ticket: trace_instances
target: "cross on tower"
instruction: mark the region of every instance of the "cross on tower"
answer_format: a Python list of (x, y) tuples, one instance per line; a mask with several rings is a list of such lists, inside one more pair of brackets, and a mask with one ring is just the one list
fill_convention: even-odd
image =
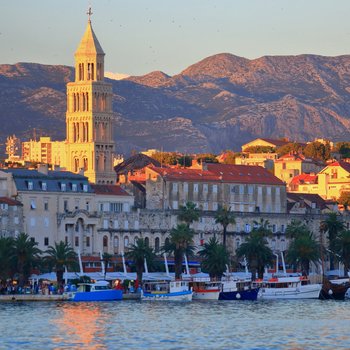
[(91, 16), (93, 13), (91, 7), (92, 6), (90, 6), (87, 13), (89, 22), (91, 21)]

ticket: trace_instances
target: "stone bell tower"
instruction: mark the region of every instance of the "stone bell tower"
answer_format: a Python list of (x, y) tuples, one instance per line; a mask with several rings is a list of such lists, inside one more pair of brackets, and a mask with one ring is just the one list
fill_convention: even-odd
[(83, 169), (84, 175), (88, 177), (90, 182), (101, 184), (111, 184), (115, 183), (116, 176), (113, 167), (113, 158), (115, 145), (113, 140), (112, 109), (112, 85), (104, 81), (104, 58), (105, 54), (92, 28), (91, 21), (91, 7), (88, 12), (88, 21), (86, 29), (78, 48), (75, 53), (75, 81), (67, 84), (66, 138), (67, 146), (67, 170), (77, 173)]

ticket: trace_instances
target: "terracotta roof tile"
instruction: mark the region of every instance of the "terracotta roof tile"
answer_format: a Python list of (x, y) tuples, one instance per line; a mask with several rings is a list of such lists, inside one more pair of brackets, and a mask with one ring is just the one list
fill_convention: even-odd
[(305, 183), (309, 184), (313, 184), (317, 182), (317, 175), (313, 174), (301, 174), (296, 176), (291, 180), (290, 184), (305, 184)]
[(8, 204), (10, 206), (21, 206), (24, 205), (20, 202), (16, 200), (6, 197), (0, 197), (0, 203), (4, 204)]

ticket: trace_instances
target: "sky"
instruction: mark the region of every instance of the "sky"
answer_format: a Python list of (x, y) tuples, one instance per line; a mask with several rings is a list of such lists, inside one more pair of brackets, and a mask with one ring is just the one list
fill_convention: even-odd
[(32, 62), (46, 64), (74, 65), (74, 53), (86, 28), (87, 20), (86, 11), (91, 4), (93, 14), (91, 18), (94, 30), (105, 53), (105, 71), (133, 75), (143, 75), (156, 70), (160, 70), (170, 75), (177, 74), (189, 66), (211, 55), (226, 52), (251, 59), (267, 55), (295, 55), (308, 53), (329, 56), (350, 54), (350, 0), (89, 0), (0, 0), (0, 64), (13, 64), (19, 62)]

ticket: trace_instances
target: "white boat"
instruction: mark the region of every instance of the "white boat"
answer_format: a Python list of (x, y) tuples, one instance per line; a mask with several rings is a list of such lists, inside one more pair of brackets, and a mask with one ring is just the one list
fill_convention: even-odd
[(203, 274), (195, 274), (197, 275), (192, 275), (190, 283), (190, 287), (192, 287), (193, 293), (193, 300), (218, 300), (221, 289), (222, 282), (218, 281), (212, 281), (209, 275)]
[(268, 300), (277, 299), (318, 299), (319, 297), (322, 286), (321, 284), (311, 284), (309, 280), (306, 276), (295, 276), (291, 277), (274, 277), (267, 280), (258, 280), (254, 283), (261, 286), (258, 295), (258, 299)]
[(191, 301), (193, 294), (192, 290), (189, 286), (189, 281), (179, 280), (175, 281), (163, 280), (150, 281), (144, 280), (141, 295), (141, 300), (150, 300), (173, 301)]

